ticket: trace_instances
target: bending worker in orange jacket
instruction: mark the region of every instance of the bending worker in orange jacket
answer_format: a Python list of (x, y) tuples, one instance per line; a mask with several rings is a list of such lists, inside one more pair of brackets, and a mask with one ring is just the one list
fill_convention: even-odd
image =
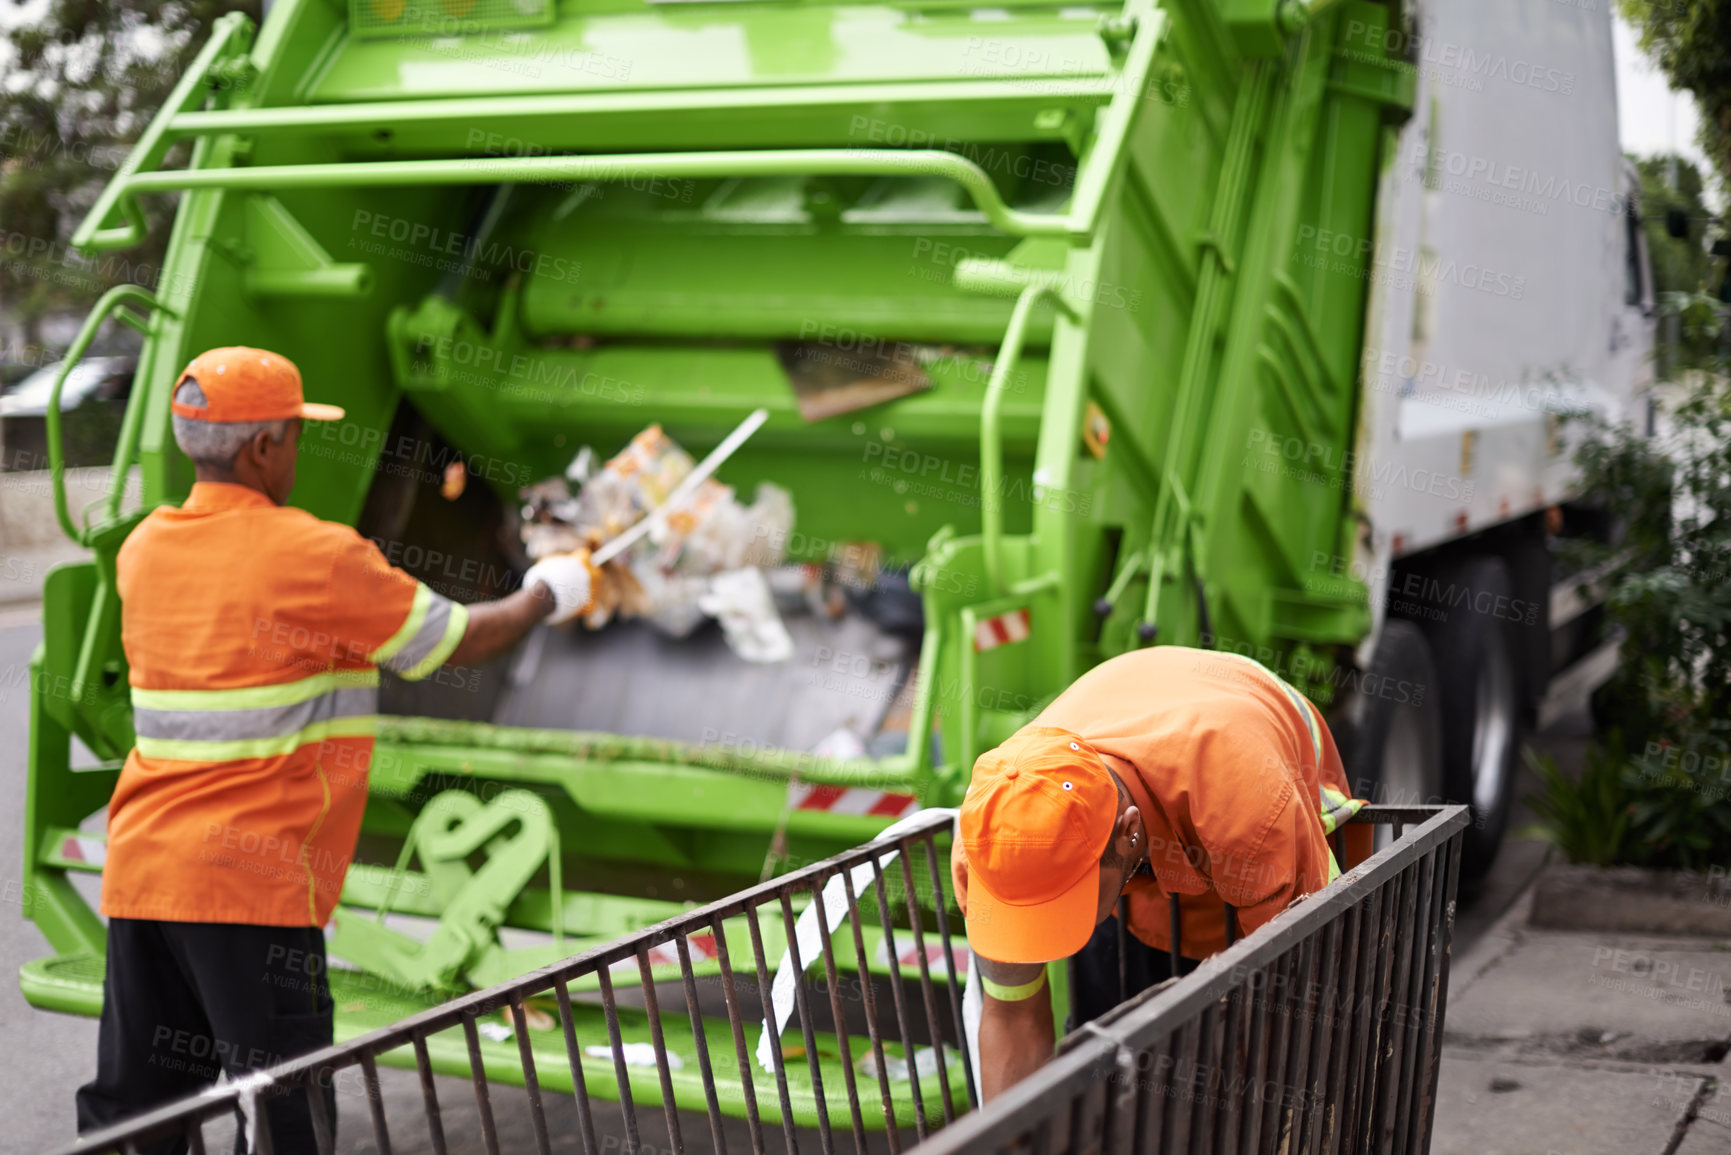
[[(136, 738), (110, 803), (100, 911), (107, 917), (107, 962), (96, 1078), (77, 1092), (78, 1129), (84, 1133), (231, 1076), (330, 1044), (333, 1024), (322, 931), (340, 896), (365, 807), (381, 666), (414, 681), (446, 663), (483, 663), (508, 649), (540, 621), (575, 618), (589, 601), (594, 575), (583, 557), (548, 558), (531, 569), (518, 593), (465, 608), (389, 565), (379, 549), (353, 529), (288, 506), (302, 420), (340, 420), (341, 408), (304, 403), (299, 370), (279, 354), (225, 347), (196, 357), (175, 384), (170, 407), (175, 440), (196, 466), (196, 483), (181, 508), (158, 507), (131, 533), (117, 557), (117, 572)], [(312, 1120), (305, 1096), (273, 1100), (268, 1115), (276, 1152), (313, 1150)], [(151, 1150), (185, 1149), (178, 1138)]]
[[(1096, 1017), (1119, 1001), (1116, 907), (1121, 895), (1127, 903), (1130, 995), (1170, 977), (1170, 895), (1180, 896), (1180, 970), (1225, 947), (1226, 903), (1234, 908), (1241, 935), (1256, 930), (1295, 900), (1324, 887), (1339, 871), (1327, 836), (1356, 809), (1333, 740), (1314, 705), (1263, 666), (1232, 654), (1166, 646), (1128, 653), (1105, 662), (1076, 681), (1030, 724), (978, 760), (961, 809), (951, 868), (984, 993), (978, 1036), (980, 1090), (988, 1100), (1043, 1065), (1054, 1052), (1055, 1035), (1046, 964), (1076, 955), (1072, 1026)], [(1350, 865), (1369, 852), (1369, 829), (1354, 827), (1346, 854)]]

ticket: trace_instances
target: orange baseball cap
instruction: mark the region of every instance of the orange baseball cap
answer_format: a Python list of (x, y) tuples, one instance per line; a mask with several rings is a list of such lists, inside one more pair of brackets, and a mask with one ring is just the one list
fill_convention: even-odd
[(1099, 895), (1100, 862), (1118, 814), (1118, 789), (1100, 754), (1080, 736), (1056, 727), (1028, 726), (977, 760), (958, 821), (968, 868), (967, 932), (971, 947), (990, 960), (1009, 963), (1045, 962), (1070, 956), (1083, 947), (1095, 929)]
[(207, 401), (199, 408), (172, 399), (171, 410), (176, 416), (218, 423), (265, 421), (296, 417), (322, 421), (341, 420), (346, 412), (338, 406), (305, 402), (299, 369), (283, 355), (248, 347), (225, 347), (208, 350), (192, 360), (175, 383), (175, 391), (190, 377), (196, 380)]

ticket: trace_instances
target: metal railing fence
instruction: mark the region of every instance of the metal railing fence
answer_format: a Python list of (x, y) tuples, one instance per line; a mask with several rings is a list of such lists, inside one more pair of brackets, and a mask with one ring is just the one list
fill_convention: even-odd
[[(336, 1149), (325, 1093), (334, 1083), (356, 1088), (366, 1102), (364, 1120), (345, 1113), (345, 1129), (370, 1125), (372, 1152), (391, 1155), (407, 1129), (388, 1120), (380, 1064), (410, 1066), (420, 1075), (415, 1127), (433, 1155), (461, 1149), (553, 1151), (547, 1105), (568, 1092), (583, 1155), (680, 1155), (686, 1149), (766, 1151), (766, 1134), (779, 1125), (789, 1155), (813, 1148), (832, 1155), (846, 1130), (857, 1155), (917, 1145), (918, 1155), (989, 1151), (1139, 1153), (1424, 1151), (1429, 1149), (1464, 807), (1371, 807), (1352, 821), (1396, 824), (1394, 844), (1182, 978), (1163, 983), (1067, 1036), (1051, 1064), (978, 1111), (962, 1011), (963, 975), (951, 926), (949, 871), (936, 839), (950, 829), (951, 811), (917, 815), (867, 844), (491, 988), (415, 1013), (389, 1026), (229, 1082), (82, 1138), (65, 1152), (134, 1151), (176, 1135), (203, 1155), (208, 1127), (238, 1119), (257, 1152), (276, 1155), (263, 1110), (281, 1095), (305, 1096), (321, 1154)], [(471, 1082), (479, 1143), (449, 1143), (436, 1073), (458, 1071)], [(501, 1082), (523, 1087), (530, 1134), (501, 1144), (494, 1089)], [(644, 1111), (660, 1107), (668, 1148), (644, 1137)], [(827, 1004), (805, 975), (820, 958)], [(853, 970), (859, 982), (846, 997), (838, 972)], [(751, 961), (741, 973), (732, 960), (745, 941)], [(856, 1059), (851, 1040), (863, 1029), (870, 1046)], [(799, 1041), (781, 1043), (794, 1018)]]
[(1215, 1153), (1425, 1153), (1429, 1147), (1439, 1066), (1461, 841), (1469, 814), (1464, 806), (1406, 807), (1368, 806), (1353, 821), (1395, 825), (1395, 843), (1177, 981), (1162, 983), (1067, 1037), (1056, 1059), (1004, 1095), (918, 1146), (914, 1155), (1013, 1151), (1044, 1155), (1084, 1151), (1110, 1155), (1211, 1155)]
[[(277, 1155), (262, 1111), (277, 1096), (306, 1097), (320, 1155), (335, 1149), (325, 1090), (360, 1079), (374, 1151), (393, 1155), (378, 1067), (411, 1056), (423, 1092), (425, 1145), (436, 1155), (450, 1151), (435, 1074), (455, 1043), (466, 1052), (482, 1148), (490, 1155), (502, 1150), (492, 1094), (501, 1070), (525, 1089), (533, 1149), (544, 1155), (553, 1150), (545, 1111), (550, 1091), (572, 1092), (583, 1155), (636, 1155), (649, 1149), (642, 1136), (642, 1110), (661, 1107), (671, 1154), (686, 1149), (679, 1109), (706, 1114), (710, 1150), (729, 1150), (722, 1102), (744, 1113), (750, 1151), (764, 1155), (766, 1130), (780, 1123), (790, 1154), (801, 1150), (800, 1129), (827, 1155), (837, 1147), (832, 1118), (851, 1130), (855, 1151), (866, 1152), (868, 1131), (881, 1131), (889, 1153), (901, 1151), (906, 1130), (916, 1141), (969, 1108), (972, 1082), (961, 1026), (961, 981), (946, 903), (948, 869), (934, 839), (951, 828), (952, 811), (915, 816), (869, 843), (512, 980), (422, 1011), (385, 1028), (273, 1066), (83, 1137), (65, 1152), (134, 1151), (180, 1134), (195, 1155), (206, 1151), (205, 1126), (238, 1118), (260, 1155)], [(779, 1030), (754, 1042), (754, 1007), (797, 1019), (804, 1046), (782, 1046)], [(829, 1003), (827, 1016), (803, 976), (813, 953), (820, 955)], [(854, 1061), (850, 1038), (862, 1017), (870, 1054)], [(859, 975), (855, 996), (845, 1001), (837, 970), (851, 966)], [(546, 1039), (563, 1035), (558, 1064), (549, 1064)], [(605, 1120), (596, 1099), (617, 1101), (618, 1116)], [(774, 1084), (775, 1102), (759, 1105), (758, 1085)], [(660, 1003), (671, 985), (685, 1013)], [(745, 943), (750, 957), (742, 974), (734, 964)], [(726, 1020), (702, 1012), (719, 1000)], [(514, 1056), (521, 1070), (502, 1068)]]

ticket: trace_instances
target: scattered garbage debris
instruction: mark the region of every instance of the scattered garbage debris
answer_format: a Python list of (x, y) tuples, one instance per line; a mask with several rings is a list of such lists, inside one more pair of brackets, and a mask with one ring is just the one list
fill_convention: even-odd
[[(559, 1025), (556, 1013), (539, 1005), (532, 1001), (526, 1001), (523, 1006), (526, 1027), (533, 1031), (551, 1031)], [(507, 1009), (501, 1014), (509, 1016), (511, 1012)]]
[(906, 590), (906, 577), (884, 569), (882, 545), (873, 541), (850, 541), (833, 544), (825, 561), (788, 564), (771, 569), (766, 575), (777, 603), (784, 610), (804, 610), (819, 618), (837, 620), (856, 608), (866, 609), (869, 617), (871, 601), (885, 578), (899, 581)]
[(653, 531), (659, 531), (674, 515), (686, 513), (688, 504), (696, 497), (720, 466), (758, 429), (768, 421), (768, 409), (760, 408), (751, 413), (714, 448), (704, 459), (685, 471), (681, 480), (642, 518), (629, 528), (610, 539), (594, 551), (593, 560), (596, 565), (604, 564)]
[[(933, 1047), (926, 1046), (915, 1049), (914, 1066), (921, 1078), (934, 1077), (938, 1073), (937, 1056)], [(905, 1057), (886, 1053), (884, 1064), (890, 1082), (909, 1082), (908, 1065)], [(878, 1075), (875, 1052), (868, 1050), (856, 1064), (856, 1070), (865, 1078), (876, 1079)], [(944, 1048), (944, 1059), (947, 1067), (952, 1068), (960, 1064), (960, 1052), (946, 1044)]]
[[(650, 1043), (623, 1043), (620, 1048), (621, 1056), (626, 1066), (656, 1068), (657, 1064), (654, 1045)], [(610, 1061), (613, 1057), (613, 1050), (608, 1045), (588, 1045), (584, 1049), (585, 1056)], [(669, 1048), (666, 1052), (666, 1058), (669, 1069), (673, 1071), (683, 1070), (683, 1060)]]
[(864, 757), (866, 753), (866, 743), (852, 730), (844, 726), (833, 731), (812, 748), (811, 752), (816, 758), (841, 760)]
[[(604, 568), (609, 579), (584, 625), (596, 630), (615, 617), (644, 619), (669, 636), (685, 637), (707, 618), (719, 619), (730, 647), (749, 662), (779, 662), (792, 656), (794, 645), (780, 618), (764, 570), (781, 564), (793, 523), (794, 507), (788, 491), (767, 482), (758, 485), (752, 505), (741, 504), (730, 487), (711, 476), (703, 478), (688, 494)], [(658, 425), (651, 425), (597, 470), (590, 449), (584, 446), (563, 476), (548, 478), (524, 489), (522, 540), (531, 560), (603, 546), (653, 516), (698, 468), (692, 457)]]
[(800, 415), (807, 422), (820, 421), (932, 389), (924, 364), (953, 354), (953, 349), (896, 342), (867, 341), (843, 353), (832, 341), (784, 341), (776, 343), (776, 354), (791, 386)]
[(441, 496), (447, 501), (456, 501), (466, 491), (467, 467), (462, 461), (454, 461), (448, 464), (443, 474), (440, 489)]
[(757, 662), (780, 662), (793, 656), (794, 644), (775, 607), (769, 586), (761, 569), (744, 568), (718, 573), (696, 599), (698, 608), (719, 620), (731, 649), (747, 660)]
[[(486, 1020), (477, 1023), (476, 1030), (479, 1035), (494, 1042), (506, 1042), (516, 1035), (511, 1010), (507, 1008), (500, 1012), (500, 1021)], [(554, 1015), (531, 1002), (525, 1002), (523, 1007), (525, 1024), (530, 1031), (549, 1031), (558, 1026), (558, 1020)]]

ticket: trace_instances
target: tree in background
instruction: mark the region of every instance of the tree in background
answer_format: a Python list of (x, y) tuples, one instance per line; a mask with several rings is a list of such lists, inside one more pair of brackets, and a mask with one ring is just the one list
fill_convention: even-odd
[(1731, 0), (1618, 0), (1620, 11), (1639, 33), (1641, 46), (1668, 76), (1673, 88), (1687, 90), (1695, 96), (1703, 116), (1701, 145), (1716, 167), (1721, 180), (1731, 176)]
[[(1710, 288), (1715, 289), (1713, 263), (1704, 241), (1706, 219), (1714, 215), (1703, 199), (1705, 184), (1702, 174), (1690, 160), (1675, 158), (1676, 190), (1669, 186), (1672, 158), (1661, 155), (1635, 160), (1641, 183), (1641, 209), (1656, 295), (1675, 293), (1694, 294)], [(1667, 215), (1676, 210), (1689, 219), (1690, 235), (1686, 238), (1673, 238), (1667, 228)]]
[[(70, 248), (70, 236), (204, 42), (216, 17), (233, 9), (260, 18), (260, 0), (52, 0), (40, 21), (17, 23), (0, 38), (0, 309), (20, 322), (27, 344), (40, 345), (43, 318), (60, 310), (85, 310), (111, 285), (129, 280), (151, 285), (159, 273), (175, 205), (173, 197), (153, 198), (145, 205), (151, 232), (140, 248), (103, 259), (87, 259)], [(168, 163), (184, 163), (187, 146), (182, 145)]]
[(1607, 565), (1604, 580), (1606, 623), (1624, 632), (1620, 666), (1592, 698), (1598, 732), (1579, 781), (1561, 773), (1552, 761), (1536, 760), (1542, 789), (1531, 801), (1540, 822), (1539, 833), (1560, 845), (1573, 861), (1699, 870), (1731, 859), (1731, 430), (1731, 354), (1726, 353), (1724, 310), (1712, 296), (1680, 294), (1680, 367), (1696, 371), (1691, 386), (1665, 402), (1660, 434), (1648, 438), (1623, 425), (1598, 425), (1586, 436), (1577, 456), (1585, 486), (1619, 514), (1626, 532), (1613, 544), (1577, 539), (1562, 550), (1579, 572)]
[[(1532, 758), (1543, 788), (1529, 800), (1539, 820), (1536, 832), (1558, 844), (1573, 862), (1701, 870), (1731, 857), (1731, 359), (1726, 311), (1717, 295), (1724, 268), (1707, 249), (1709, 210), (1703, 202), (1704, 173), (1679, 158), (1672, 188), (1669, 157), (1638, 160), (1648, 250), (1669, 336), (1666, 375), (1682, 387), (1663, 399), (1659, 434), (1649, 438), (1622, 424), (1590, 428), (1577, 454), (1584, 488), (1617, 514), (1624, 531), (1614, 544), (1577, 540), (1562, 549), (1578, 573), (1603, 565), (1606, 624), (1624, 632), (1619, 667), (1592, 699), (1599, 730), (1578, 780), (1562, 772), (1550, 758)], [(1674, 88), (1692, 92), (1703, 113), (1701, 144), (1722, 183), (1731, 183), (1731, 0), (1619, 0), (1619, 7)], [(1690, 218), (1687, 238), (1671, 237), (1665, 218), (1673, 208)]]

